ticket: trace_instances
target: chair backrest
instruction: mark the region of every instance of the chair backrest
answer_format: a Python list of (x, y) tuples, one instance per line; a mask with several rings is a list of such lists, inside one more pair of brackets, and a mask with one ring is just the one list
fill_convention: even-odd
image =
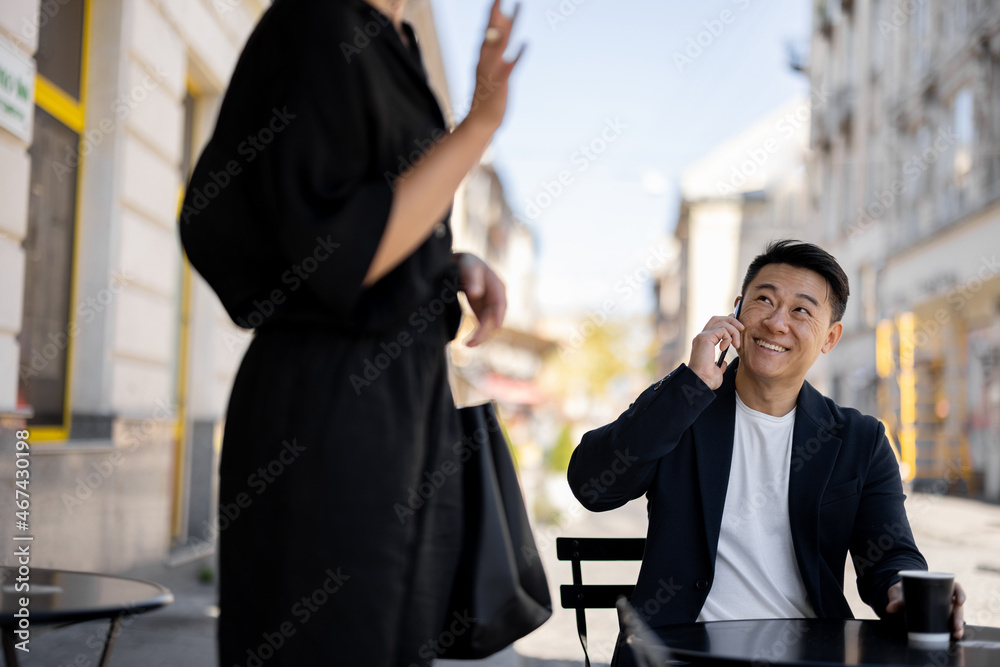
[(587, 634), (585, 610), (589, 608), (616, 608), (616, 602), (620, 596), (630, 600), (635, 584), (605, 585), (584, 585), (582, 579), (581, 561), (615, 561), (642, 560), (645, 543), (645, 538), (585, 538), (561, 537), (556, 540), (557, 556), (560, 561), (571, 561), (573, 584), (560, 586), (561, 606), (566, 609), (575, 609), (580, 640), (585, 654), (585, 665), (590, 667), (589, 655), (587, 649)]

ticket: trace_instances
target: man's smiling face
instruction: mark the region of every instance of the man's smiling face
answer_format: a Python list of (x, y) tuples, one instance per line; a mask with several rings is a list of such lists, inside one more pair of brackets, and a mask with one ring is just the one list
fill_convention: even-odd
[(739, 319), (746, 326), (741, 335), (740, 360), (739, 372), (748, 372), (760, 379), (770, 382), (777, 380), (800, 384), (820, 354), (831, 351), (841, 337), (842, 327), (841, 322), (831, 323), (830, 289), (825, 279), (814, 271), (785, 264), (768, 264), (761, 269), (747, 287)]

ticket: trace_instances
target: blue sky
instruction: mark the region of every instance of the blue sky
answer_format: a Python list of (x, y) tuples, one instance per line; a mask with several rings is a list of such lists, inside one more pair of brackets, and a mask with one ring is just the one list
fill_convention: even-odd
[[(626, 277), (643, 279), (642, 263), (654, 254), (657, 239), (672, 233), (677, 216), (679, 176), (684, 167), (793, 96), (808, 94), (808, 80), (788, 67), (787, 43), (808, 46), (811, 0), (526, 0), (522, 5), (513, 42), (527, 42), (527, 50), (513, 77), (507, 116), (493, 143), (491, 157), (504, 183), (510, 205), (535, 230), (539, 245), (539, 304), (545, 313), (568, 314), (598, 310), (607, 299), (615, 299), (615, 314), (639, 313), (652, 305), (649, 280), (627, 289)], [(468, 108), (478, 54), (490, 3), (485, 0), (432, 0), (454, 106), (459, 111)], [(514, 3), (504, 0), (504, 12), (510, 13)]]

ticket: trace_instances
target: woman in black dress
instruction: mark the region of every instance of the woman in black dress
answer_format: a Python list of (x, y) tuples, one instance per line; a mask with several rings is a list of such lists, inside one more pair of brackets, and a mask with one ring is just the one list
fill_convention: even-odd
[(426, 665), (439, 654), (461, 535), (462, 513), (456, 444), (461, 438), (447, 377), (445, 346), (454, 337), (461, 317), (456, 291), (464, 290), (480, 323), (468, 344), (482, 343), (502, 322), (506, 305), (503, 283), (479, 258), (452, 252), (449, 211), (456, 188), (480, 157), (503, 117), (512, 62), (502, 60), (512, 24), (495, 1), (477, 69), (476, 98), (469, 116), (450, 134), (429, 87), (413, 32), (400, 18), (405, 0), (276, 0), (251, 36), (237, 64), (212, 137), (198, 161), (180, 216), (180, 235), (190, 262), (215, 290), (234, 323), (256, 331), (235, 380), (228, 408), (220, 470), (220, 589), (219, 654), (221, 666)]

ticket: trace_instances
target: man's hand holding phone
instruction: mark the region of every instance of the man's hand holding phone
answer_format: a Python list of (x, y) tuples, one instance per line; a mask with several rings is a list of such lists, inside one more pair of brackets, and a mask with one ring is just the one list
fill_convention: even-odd
[(728, 363), (724, 361), (720, 367), (716, 362), (716, 347), (720, 346), (725, 350), (730, 346), (741, 347), (741, 336), (744, 326), (737, 318), (738, 308), (737, 313), (727, 316), (720, 316), (712, 317), (706, 325), (702, 332), (695, 336), (688, 365), (712, 390), (717, 389), (721, 384)]

